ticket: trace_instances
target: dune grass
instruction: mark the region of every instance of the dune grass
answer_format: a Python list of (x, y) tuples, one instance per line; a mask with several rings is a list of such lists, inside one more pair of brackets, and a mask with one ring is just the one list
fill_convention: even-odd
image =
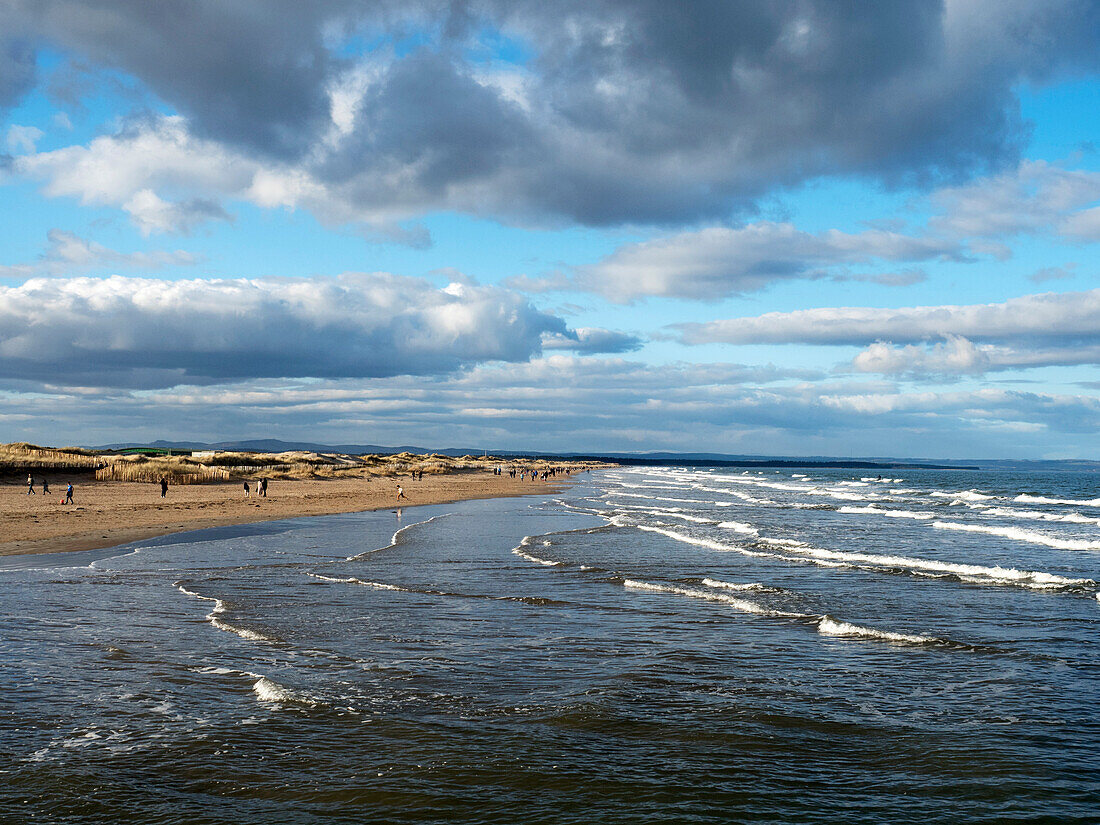
[(0, 471), (10, 474), (43, 471), (95, 471), (96, 479), (102, 481), (156, 482), (165, 477), (170, 484), (200, 484), (264, 478), (286, 480), (301, 479), (397, 477), (418, 473), (433, 475), (486, 471), (498, 466), (538, 472), (554, 467), (576, 471), (603, 465), (587, 462), (552, 462), (537, 459), (476, 456), (451, 457), (439, 454), (352, 455), (295, 451), (281, 453), (221, 452), (197, 458), (187, 455), (121, 455), (78, 448), (53, 448), (24, 443), (0, 444)]

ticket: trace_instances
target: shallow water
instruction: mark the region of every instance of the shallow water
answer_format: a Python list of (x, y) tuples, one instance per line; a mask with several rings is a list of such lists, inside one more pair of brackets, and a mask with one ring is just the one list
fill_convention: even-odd
[(16, 822), (891, 822), (1096, 822), (1099, 797), (1100, 486), (1088, 475), (913, 471), (882, 480), (840, 471), (807, 474), (683, 469), (617, 470), (594, 474), (556, 499), (507, 499), (298, 520), (174, 536), (108, 552), (4, 561), (0, 581), (0, 819)]

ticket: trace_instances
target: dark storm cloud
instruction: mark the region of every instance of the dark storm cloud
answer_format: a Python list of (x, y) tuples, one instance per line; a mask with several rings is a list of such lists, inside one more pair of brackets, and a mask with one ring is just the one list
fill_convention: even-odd
[[(1100, 7), (1096, 2), (959, 2), (865, 3), (804, 0), (675, 4), (654, 0), (420, 2), (416, 3), (164, 2), (105, 0), (92, 4), (54, 0), (10, 5), (6, 14), (17, 29), (99, 65), (127, 71), (187, 118), (193, 132), (237, 150), (296, 164), (361, 211), (387, 212), (394, 221), (446, 208), (528, 222), (574, 221), (592, 225), (644, 222), (675, 224), (751, 211), (754, 199), (775, 188), (824, 174), (866, 174), (889, 183), (956, 181), (1015, 160), (1026, 132), (1013, 92), (1022, 81), (1041, 81), (1097, 67)], [(516, 44), (519, 61), (499, 61), (485, 34)], [(346, 108), (334, 132), (330, 96), (341, 90)], [(23, 86), (5, 81), (10, 96)]]
[(17, 102), (24, 93), (32, 86), (35, 75), (35, 55), (33, 47), (26, 39), (6, 38), (0, 33), (0, 107), (9, 106)]
[(323, 86), (340, 61), (324, 46), (324, 24), (346, 4), (270, 0), (226, 3), (221, 0), (168, 0), (152, 3), (141, 0), (101, 0), (97, 2), (16, 2), (11, 5), (15, 22), (23, 28), (102, 67), (121, 70), (138, 78), (155, 94), (190, 117), (198, 133), (281, 156), (295, 155), (306, 149), (328, 116)]

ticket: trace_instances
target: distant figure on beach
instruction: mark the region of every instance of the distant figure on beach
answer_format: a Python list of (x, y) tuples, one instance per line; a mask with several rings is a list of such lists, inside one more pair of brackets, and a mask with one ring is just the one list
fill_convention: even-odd
[(50, 493), (48, 480), (43, 479), (42, 484), (42, 489), (43, 495), (49, 495)]
[(259, 482), (258, 492), (261, 497), (267, 497), (267, 488), (268, 482), (266, 478), (261, 478)]
[(398, 500), (406, 498), (404, 491), (401, 485), (397, 485), (396, 491)]
[(69, 483), (66, 490), (66, 496), (63, 503), (66, 504), (74, 504), (73, 497), (74, 489), (73, 485)]
[(162, 498), (166, 497), (167, 492), (169, 484), (165, 476), (160, 479), (161, 495)]
[(27, 483), (28, 487), (27, 495), (35, 495), (33, 476), (28, 475)]
[(246, 498), (250, 497), (250, 487), (247, 479), (243, 484), (244, 493)]

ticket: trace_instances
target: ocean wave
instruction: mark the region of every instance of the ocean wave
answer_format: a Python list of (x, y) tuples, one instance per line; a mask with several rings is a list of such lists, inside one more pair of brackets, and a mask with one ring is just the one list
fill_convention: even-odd
[(731, 495), (745, 502), (765, 506), (782, 506), (780, 502), (769, 499), (763, 499), (749, 495), (740, 491), (723, 488), (705, 486), (696, 484), (695, 488), (703, 491)]
[(432, 517), (423, 521), (410, 524), (400, 528), (394, 532), (388, 545), (378, 548), (374, 548), (352, 556), (347, 557), (345, 561), (354, 561), (374, 553), (397, 547), (400, 542), (401, 535), (406, 531), (419, 526), (425, 525), (439, 519), (453, 515), (453, 513), (444, 513)]
[(806, 614), (794, 613), (772, 609), (758, 603), (734, 597), (721, 593), (716, 593), (673, 585), (651, 583), (629, 579), (623, 579), (623, 585), (628, 589), (676, 594), (713, 602), (723, 603), (743, 612), (760, 615), (800, 618), (805, 618)]
[(286, 704), (297, 704), (316, 707), (324, 703), (307, 694), (292, 690), (276, 682), (265, 676), (260, 676), (253, 686), (253, 690), (259, 700), (263, 702)]
[(513, 548), (511, 552), (515, 555), (530, 562), (546, 566), (563, 566), (565, 562), (554, 561), (538, 557), (525, 551), (524, 548), (531, 546), (531, 541), (537, 537), (531, 536), (525, 536), (517, 547)]
[(639, 498), (657, 501), (665, 501), (679, 503), (701, 504), (704, 503), (697, 499), (688, 499), (671, 497), (657, 496), (635, 493), (627, 493), (615, 491), (611, 491), (606, 494), (609, 497), (624, 497)]
[(942, 643), (942, 640), (928, 636), (904, 634), (870, 628), (835, 619), (829, 616), (825, 616), (820, 619), (817, 626), (818, 632), (825, 635), (846, 638), (861, 638), (879, 640), (905, 644), (924, 645)]
[(921, 520), (927, 520), (935, 518), (935, 514), (927, 512), (900, 510), (883, 510), (872, 506), (859, 507), (853, 506), (843, 506), (838, 508), (838, 512), (848, 514), (871, 514), (897, 518), (905, 518)]
[(956, 491), (950, 491), (934, 490), (930, 492), (930, 496), (970, 502), (992, 500), (995, 496), (982, 493), (976, 490)]
[(661, 487), (675, 489), (690, 489), (690, 484), (686, 483), (662, 481), (647, 481), (644, 483), (633, 483), (625, 481), (614, 481), (621, 486), (634, 489), (646, 489), (654, 487)]
[(743, 534), (752, 535), (758, 535), (758, 529), (749, 524), (736, 521), (727, 521), (717, 524), (721, 528), (732, 530)]
[[(857, 625), (828, 616), (818, 616), (806, 613), (778, 610), (759, 603), (723, 594), (672, 585), (624, 579), (623, 586), (634, 590), (675, 594), (728, 605), (745, 613), (773, 617), (795, 619), (814, 623), (818, 632), (824, 635), (847, 639), (864, 639), (911, 645), (932, 645), (949, 644), (944, 640), (929, 636), (899, 633)], [(727, 586), (731, 584), (704, 579), (705, 584), (710, 583), (720, 586)]]
[(709, 578), (702, 578), (702, 584), (708, 587), (733, 590), (738, 591), (757, 591), (770, 589), (759, 583), (737, 583)]
[(775, 554), (753, 550), (735, 545), (730, 545), (712, 540), (679, 533), (659, 527), (637, 524), (627, 524), (623, 523), (618, 526), (628, 526), (643, 531), (657, 533), (681, 542), (716, 550), (733, 552), (752, 557), (779, 557)]
[(936, 521), (932, 523), (934, 528), (966, 532), (981, 533), (1030, 543), (1043, 545), (1057, 549), (1072, 550), (1100, 550), (1100, 541), (1094, 541), (1059, 538), (1014, 527), (1000, 527), (983, 525), (965, 524), (953, 522)]
[(1013, 501), (1024, 503), (1049, 504), (1077, 506), (1100, 507), (1100, 498), (1086, 499), (1073, 499), (1053, 498), (1042, 496), (1036, 496), (1028, 494), (1021, 494), (1015, 497)]
[(991, 507), (985, 509), (985, 515), (1032, 520), (1085, 524), (1100, 526), (1100, 519), (1085, 516), (1076, 512), (1064, 513), (1051, 513), (1034, 510), (1023, 510), (1012, 508), (1005, 508)]
[(763, 479), (758, 477), (749, 477), (736, 475), (714, 474), (704, 477), (712, 480), (729, 482), (737, 484), (754, 486), (769, 489), (792, 492), (804, 492), (811, 488), (804, 485), (795, 485)]
[(843, 501), (871, 501), (881, 499), (882, 495), (871, 493), (867, 493), (863, 494), (829, 489), (817, 488), (805, 491), (808, 495), (823, 496), (828, 497)]
[(750, 557), (774, 558), (782, 560), (809, 563), (828, 568), (852, 568), (868, 570), (898, 570), (916, 576), (935, 574), (950, 576), (971, 584), (1019, 587), (1036, 590), (1078, 590), (1097, 585), (1093, 579), (1068, 577), (1042, 571), (1024, 570), (1010, 567), (973, 565), (896, 555), (883, 555), (817, 548), (797, 540), (762, 536), (756, 541), (783, 550), (783, 552), (767, 552), (743, 546), (685, 534), (659, 527), (631, 524), (619, 520), (618, 525), (660, 534), (677, 541), (723, 552), (731, 552)]
[(354, 577), (332, 577), (314, 573), (306, 572), (305, 575), (319, 580), (336, 583), (345, 583), (368, 587), (376, 589), (405, 592), (413, 592), (406, 588), (400, 586), (374, 581), (364, 580)]
[(1022, 570), (997, 566), (992, 567), (939, 561), (905, 556), (892, 556), (822, 549), (804, 545), (790, 548), (793, 552), (819, 559), (879, 567), (903, 569), (908, 571), (950, 574), (972, 583), (1012, 585), (1034, 589), (1077, 588), (1096, 585), (1092, 579), (1070, 578), (1040, 571)]
[(221, 631), (232, 633), (245, 640), (259, 642), (273, 643), (279, 640), (255, 631), (235, 626), (223, 621), (220, 617), (226, 610), (225, 603), (219, 598), (204, 596), (189, 590), (177, 583), (177, 589), (184, 594), (200, 600), (214, 602), (214, 608), (204, 617), (212, 626)]
[(685, 521), (702, 524), (719, 524), (716, 520), (691, 515), (672, 509), (667, 510), (659, 509), (647, 511), (653, 515), (678, 518)]

